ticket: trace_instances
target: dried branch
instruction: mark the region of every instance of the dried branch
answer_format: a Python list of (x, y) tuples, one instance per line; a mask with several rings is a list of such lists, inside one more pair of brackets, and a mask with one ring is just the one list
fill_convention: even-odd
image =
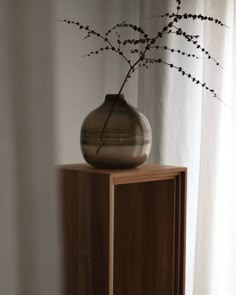
[(222, 23), (219, 19), (211, 17), (212, 16), (207, 16), (200, 14), (196, 15), (198, 14), (185, 13), (183, 14), (173, 13), (167, 13), (160, 15), (156, 15), (150, 18), (163, 18), (167, 17), (168, 18), (177, 18), (180, 20), (188, 20), (188, 19), (204, 21), (213, 22), (223, 27), (229, 28), (226, 24)]
[(150, 48), (159, 49), (163, 49), (169, 51), (173, 53), (175, 52), (184, 56), (188, 57), (197, 58), (195, 59), (199, 59), (201, 58), (195, 55), (196, 54), (187, 53), (178, 49), (170, 48), (166, 46), (161, 46), (157, 45)]
[(208, 91), (212, 93), (215, 98), (216, 98), (226, 105), (223, 100), (219, 97), (215, 91), (208, 86), (207, 85), (205, 82), (202, 82), (196, 78), (191, 74), (187, 72), (181, 67), (179, 67), (171, 63), (169, 63), (165, 61), (160, 58), (159, 59), (149, 58), (145, 58), (148, 62), (152, 64), (155, 63), (161, 63), (166, 65), (170, 67), (171, 68), (177, 69), (183, 76), (185, 76), (190, 79), (197, 85), (199, 85), (206, 89)]
[[(221, 64), (203, 47), (198, 42), (199, 35), (190, 35), (181, 28), (177, 26), (180, 20), (197, 20), (213, 22), (218, 25), (227, 27), (219, 19), (199, 14), (184, 13), (180, 14), (182, 0), (176, 0), (176, 13), (168, 13), (155, 17), (170, 18), (170, 22), (163, 27), (154, 37), (149, 36), (141, 27), (124, 21), (115, 25), (103, 35), (90, 28), (89, 26), (85, 26), (78, 22), (64, 19), (65, 20), (57, 20), (69, 24), (73, 24), (86, 33), (85, 40), (93, 36), (99, 38), (107, 44), (104, 46), (83, 56), (88, 56), (96, 55), (103, 52), (110, 51), (120, 55), (128, 65), (128, 70), (120, 89), (119, 94), (121, 93), (127, 81), (136, 70), (141, 67), (148, 68), (149, 63), (160, 61), (160, 59), (149, 59), (146, 54), (152, 50), (166, 50), (172, 53), (177, 53), (190, 58), (200, 59), (196, 54), (188, 53), (182, 50), (174, 48), (170, 48), (167, 46), (160, 46), (156, 41), (169, 34), (174, 34), (178, 36), (182, 36), (186, 40), (191, 43), (205, 55), (206, 55), (208, 59), (214, 61), (216, 65), (222, 68)], [(137, 33), (137, 37), (122, 40), (120, 31), (125, 29), (130, 29)], [(219, 99), (213, 89), (209, 89), (205, 84), (197, 80), (188, 73), (188, 78), (192, 78), (192, 81), (203, 86), (207, 90), (213, 93), (213, 95)], [(129, 51), (127, 52), (138, 56), (136, 60), (131, 60), (125, 55), (127, 50)], [(161, 63), (164, 63), (171, 68), (180, 68), (161, 60)], [(181, 73), (185, 75), (185, 71), (181, 70)], [(111, 38), (112, 36), (116, 36), (115, 40)]]
[(179, 12), (181, 8), (181, 0), (176, 0), (177, 6), (177, 15), (179, 15)]
[(217, 66), (221, 67), (223, 70), (223, 67), (216, 59), (211, 56), (213, 55), (210, 55), (209, 51), (208, 51), (203, 47), (195, 40), (194, 41), (192, 37), (190, 37), (192, 36), (185, 33), (187, 32), (185, 32), (180, 28), (175, 27), (179, 30), (177, 30), (176, 34), (184, 37), (187, 41), (193, 43), (191, 44), (195, 45), (195, 47), (203, 52), (207, 57), (209, 59), (213, 60)]

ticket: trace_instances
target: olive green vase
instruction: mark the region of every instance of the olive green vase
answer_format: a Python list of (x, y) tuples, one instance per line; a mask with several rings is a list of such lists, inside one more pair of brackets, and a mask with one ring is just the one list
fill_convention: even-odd
[(105, 96), (105, 100), (102, 105), (87, 115), (81, 127), (81, 135), (80, 140), (82, 153), (86, 162), (96, 167), (103, 168), (119, 169), (136, 167), (142, 164), (148, 158), (151, 148), (152, 137), (150, 125), (146, 117), (129, 104), (128, 104), (123, 95), (111, 94)]

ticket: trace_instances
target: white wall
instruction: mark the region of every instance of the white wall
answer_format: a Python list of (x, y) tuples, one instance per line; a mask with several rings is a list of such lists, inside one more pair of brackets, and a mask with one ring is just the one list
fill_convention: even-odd
[[(75, 26), (60, 22), (56, 22), (56, 29), (55, 65), (56, 99), (56, 131), (57, 163), (76, 163), (84, 161), (80, 151), (80, 128), (83, 120), (87, 114), (102, 103), (106, 93), (117, 93), (124, 77), (127, 68), (123, 61), (112, 53), (89, 57), (82, 57), (82, 55), (102, 46), (103, 44), (100, 40), (93, 37), (89, 40), (83, 40), (85, 34), (77, 29)], [(139, 16), (139, 0), (133, 0), (128, 2), (124, 0), (57, 0), (56, 5), (57, 10), (56, 15), (57, 19), (69, 19), (78, 21), (93, 28), (97, 31), (103, 33), (108, 28), (124, 20), (138, 24)], [(135, 105), (137, 104), (137, 77), (134, 77), (127, 86), (124, 92), (128, 101)]]

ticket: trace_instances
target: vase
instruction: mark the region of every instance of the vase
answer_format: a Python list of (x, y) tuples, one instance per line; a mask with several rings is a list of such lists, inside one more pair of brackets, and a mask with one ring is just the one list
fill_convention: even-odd
[(118, 94), (110, 94), (105, 96), (105, 101), (96, 109), (87, 115), (82, 124), (80, 138), (81, 150), (85, 161), (93, 166), (100, 168), (104, 168), (119, 169), (136, 167), (145, 162), (149, 155), (151, 148), (152, 136), (151, 131), (151, 127), (146, 117), (125, 101), (124, 95)]

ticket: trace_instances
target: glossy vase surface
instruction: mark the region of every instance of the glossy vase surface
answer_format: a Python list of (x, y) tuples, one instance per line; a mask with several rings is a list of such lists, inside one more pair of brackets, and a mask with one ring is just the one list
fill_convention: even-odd
[(147, 159), (151, 149), (152, 136), (150, 124), (145, 116), (139, 112), (125, 100), (123, 95), (118, 95), (111, 94), (106, 95), (104, 103), (99, 107), (87, 115), (81, 127), (81, 135), (80, 140), (82, 153), (86, 162), (96, 167), (116, 169), (129, 168), (138, 166), (143, 163)]

